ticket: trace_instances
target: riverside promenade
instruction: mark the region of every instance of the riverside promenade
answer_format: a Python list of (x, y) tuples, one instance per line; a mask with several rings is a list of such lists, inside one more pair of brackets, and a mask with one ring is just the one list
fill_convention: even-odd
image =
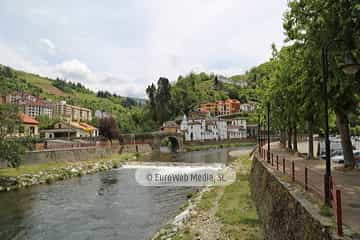
[[(341, 164), (332, 164), (332, 176), (337, 189), (341, 190), (342, 205), (343, 219), (343, 223), (348, 226), (354, 231), (360, 234), (360, 169), (356, 169), (351, 171), (345, 171)], [(296, 167), (295, 178), (303, 178), (303, 174), (301, 174), (301, 169), (308, 168), (308, 183), (321, 198), (324, 195), (323, 190), (324, 182), (325, 164), (325, 160), (307, 160), (306, 157), (308, 146), (308, 142), (300, 142), (298, 147), (299, 153), (288, 152), (287, 149), (281, 147), (279, 142), (274, 142), (270, 144), (272, 156), (278, 156), (280, 164), (282, 164), (283, 159), (285, 159), (286, 172), (291, 172), (291, 165), (293, 160)], [(267, 149), (267, 145), (264, 145), (263, 149)], [(282, 166), (279, 168), (282, 169)]]

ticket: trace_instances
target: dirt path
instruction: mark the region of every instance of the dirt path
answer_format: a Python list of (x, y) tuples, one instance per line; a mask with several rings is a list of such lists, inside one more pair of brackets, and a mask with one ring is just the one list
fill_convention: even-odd
[(218, 203), (223, 195), (224, 191), (224, 187), (220, 187), (216, 190), (217, 194), (213, 205), (209, 210), (196, 213), (195, 212), (196, 216), (192, 217), (188, 224), (190, 231), (194, 233), (196, 240), (214, 240), (223, 239), (221, 236), (221, 224), (216, 218), (216, 213), (218, 209)]
[[(228, 240), (229, 238), (221, 231), (223, 226), (216, 215), (218, 211), (219, 206), (219, 202), (223, 196), (225, 187), (223, 186), (219, 186), (208, 190), (216, 194), (215, 198), (211, 198), (211, 208), (203, 210), (198, 209), (193, 215), (190, 220), (187, 224), (191, 233), (195, 236), (194, 239), (197, 240)], [(242, 174), (246, 173), (250, 170), (241, 164), (241, 161), (237, 160), (232, 163), (232, 167)], [(230, 153), (230, 155), (238, 157), (242, 155), (247, 154), (251, 151), (248, 150), (246, 151), (234, 151)]]

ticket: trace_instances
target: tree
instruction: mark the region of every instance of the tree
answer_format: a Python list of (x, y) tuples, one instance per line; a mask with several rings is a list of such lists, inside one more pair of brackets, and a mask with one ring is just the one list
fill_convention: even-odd
[(8, 138), (6, 139), (0, 140), (0, 160), (6, 162), (8, 167), (16, 168), (20, 166), (23, 160), (25, 152), (25, 147), (16, 139)]
[(113, 117), (106, 117), (108, 118), (104, 118), (100, 119), (99, 124), (99, 134), (102, 136), (106, 137), (111, 143), (112, 145), (112, 140), (114, 139), (118, 139), (120, 135), (120, 133), (117, 122), (116, 121)]
[(16, 167), (20, 166), (24, 156), (25, 150), (24, 146), (16, 139), (10, 138), (9, 136), (18, 130), (20, 126), (19, 112), (16, 106), (7, 104), (3, 104), (5, 105), (0, 105), (0, 161), (5, 161), (9, 167)]
[(171, 86), (169, 80), (166, 78), (160, 77), (157, 84), (158, 85), (156, 93), (156, 105), (157, 119), (159, 123), (160, 124), (161, 124), (166, 121), (169, 120), (170, 116), (170, 108), (169, 110), (171, 96), (170, 89), (171, 91)]
[(358, 101), (358, 93), (360, 89), (359, 81), (355, 81), (359, 78), (359, 73), (354, 77), (345, 76), (343, 72), (339, 70), (338, 65), (343, 58), (342, 53), (346, 51), (357, 49), (354, 53), (359, 54), (358, 47), (360, 43), (360, 5), (358, 1), (342, 0), (338, 1), (314, 0), (293, 0), (288, 3), (289, 9), (285, 15), (284, 22), (284, 26), (288, 39), (303, 44), (310, 51), (317, 54), (319, 61), (321, 55), (319, 50), (333, 40), (343, 40), (335, 43), (337, 51), (332, 51), (329, 60), (329, 68), (330, 72), (329, 77), (329, 101), (331, 109), (335, 111), (337, 126), (341, 136), (341, 142), (344, 154), (345, 162), (345, 167), (353, 167), (353, 155), (350, 137), (348, 115), (355, 111)]
[(19, 127), (21, 122), (20, 120), (19, 113), (17, 106), (10, 104), (3, 104), (1, 105), (0, 106), (0, 140), (4, 140), (6, 136), (10, 135), (16, 131)]
[(147, 87), (146, 91), (147, 95), (148, 95), (150, 108), (152, 113), (152, 117), (155, 122), (157, 122), (156, 105), (156, 86), (152, 83), (151, 85)]
[(49, 129), (53, 128), (53, 127), (56, 123), (60, 121), (60, 119), (56, 118), (51, 118), (46, 115), (38, 115), (36, 118), (36, 119), (39, 123), (39, 129)]

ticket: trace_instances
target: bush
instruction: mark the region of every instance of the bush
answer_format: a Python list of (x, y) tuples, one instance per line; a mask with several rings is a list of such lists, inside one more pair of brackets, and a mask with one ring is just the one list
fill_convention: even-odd
[(25, 148), (24, 147), (18, 140), (14, 139), (2, 139), (0, 142), (0, 160), (6, 162), (8, 167), (16, 168), (20, 166), (23, 160), (25, 152)]

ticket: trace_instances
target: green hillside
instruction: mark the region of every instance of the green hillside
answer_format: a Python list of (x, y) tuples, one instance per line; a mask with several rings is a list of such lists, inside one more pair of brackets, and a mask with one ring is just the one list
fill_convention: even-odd
[[(154, 125), (147, 115), (147, 110), (145, 106), (140, 106), (136, 104), (136, 99), (128, 98), (115, 95), (105, 92), (100, 92), (101, 97), (97, 96), (100, 94), (92, 91), (77, 83), (66, 82), (58, 79), (55, 80), (37, 75), (15, 70), (6, 66), (0, 65), (0, 94), (5, 95), (14, 91), (22, 91), (30, 93), (34, 95), (43, 97), (49, 101), (57, 101), (64, 100), (71, 104), (88, 108), (94, 111), (99, 110), (110, 112), (117, 118), (121, 129), (123, 133), (134, 132), (150, 131), (154, 129)], [(95, 120), (92, 124), (96, 124)]]

